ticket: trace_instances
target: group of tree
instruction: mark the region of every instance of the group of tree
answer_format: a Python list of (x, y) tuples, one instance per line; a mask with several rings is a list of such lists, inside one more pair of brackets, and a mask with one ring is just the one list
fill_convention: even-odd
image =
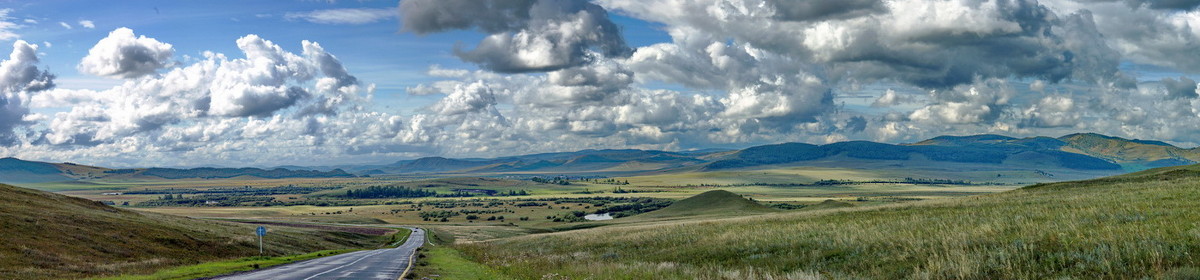
[(274, 201), (274, 197), (254, 196), (231, 196), (209, 195), (198, 195), (185, 198), (182, 194), (178, 195), (172, 195), (168, 194), (158, 199), (139, 202), (134, 205), (140, 207), (159, 207), (198, 206), (226, 207), (233, 206), (254, 206), (268, 204)]
[(510, 190), (506, 192), (499, 192), (494, 195), (498, 196), (525, 196), (530, 194), (525, 190)]
[[(369, 186), (368, 188), (347, 190), (344, 197), (351, 198), (369, 199), (372, 198), (412, 198), (436, 196), (439, 195), (436, 192), (410, 188), (401, 186)], [(466, 196), (470, 196), (468, 193)]]
[(204, 189), (182, 188), (154, 189), (149, 189), (126, 191), (125, 194), (225, 194), (248, 195), (261, 196), (287, 194), (307, 194), (324, 190), (337, 189), (337, 186), (318, 187), (312, 186), (308, 187), (304, 187), (292, 185), (272, 187), (259, 187), (259, 188), (247, 186), (239, 187), (220, 187)]
[(595, 179), (591, 180), (592, 183), (601, 184), (623, 185), (628, 185), (630, 184), (628, 180), (620, 181), (616, 179), (612, 178), (608, 179)]
[(557, 177), (550, 178), (534, 177), (529, 180), (538, 183), (548, 184), (567, 185), (571, 185), (570, 181), (567, 177), (561, 176), (555, 176)]

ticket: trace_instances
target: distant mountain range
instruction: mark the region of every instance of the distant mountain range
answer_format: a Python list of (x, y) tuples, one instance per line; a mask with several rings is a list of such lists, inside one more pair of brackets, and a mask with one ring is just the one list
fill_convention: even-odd
[(959, 163), (986, 164), (1034, 169), (1056, 169), (1134, 171), (1157, 167), (1183, 165), (1200, 162), (1200, 149), (1184, 149), (1159, 141), (1133, 140), (1090, 133), (1080, 133), (1055, 138), (1047, 137), (1015, 138), (1000, 135), (942, 136), (910, 144), (891, 144), (862, 141), (851, 141), (821, 145), (790, 143), (757, 146), (739, 150), (710, 150), (695, 152), (674, 152), (647, 150), (585, 150), (576, 152), (537, 154), (487, 159), (457, 159), (433, 157), (399, 161), (388, 165), (338, 167), (357, 174), (412, 174), (416, 173), (465, 174), (493, 173), (498, 174), (571, 174), (583, 172), (604, 173), (618, 173), (660, 171), (706, 171), (765, 168), (784, 165), (797, 166), (834, 162), (861, 161), (917, 162), (946, 165)]
[(205, 179), (245, 177), (262, 178), (318, 178), (341, 177), (356, 177), (354, 175), (338, 169), (328, 171), (294, 170), (279, 168), (269, 170), (256, 168), (199, 168), (185, 169), (163, 168), (114, 169), (66, 163), (51, 163), (22, 160), (10, 157), (0, 159), (0, 183), (30, 183), (104, 179), (146, 178), (175, 179), (196, 178)]
[(851, 141), (821, 145), (790, 143), (757, 146), (739, 150), (710, 150), (686, 152), (623, 149), (617, 150), (585, 150), (573, 152), (535, 154), (485, 159), (462, 159), (431, 157), (400, 161), (385, 165), (370, 165), (311, 167), (287, 166), (268, 170), (255, 168), (210, 168), (176, 169), (167, 168), (111, 169), (65, 163), (60, 164), (26, 161), (10, 158), (0, 159), (0, 182), (39, 182), (128, 177), (152, 177), (169, 179), (253, 177), (266, 178), (319, 177), (341, 177), (404, 174), (450, 175), (457, 174), (487, 175), (520, 174), (538, 175), (543, 174), (635, 174), (649, 172), (694, 172), (770, 168), (786, 166), (852, 165), (867, 162), (886, 162), (899, 166), (916, 164), (952, 167), (958, 164), (969, 164), (1028, 169), (1096, 170), (1118, 172), (1135, 171), (1158, 167), (1192, 164), (1200, 162), (1200, 148), (1184, 149), (1159, 141), (1127, 139), (1091, 133), (1079, 133), (1056, 138), (1046, 137), (1015, 138), (999, 135), (941, 136), (911, 144), (891, 144), (862, 141)]

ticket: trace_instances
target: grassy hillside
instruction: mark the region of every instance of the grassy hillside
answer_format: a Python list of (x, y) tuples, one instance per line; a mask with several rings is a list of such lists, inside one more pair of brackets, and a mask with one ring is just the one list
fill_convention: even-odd
[[(847, 158), (880, 161), (909, 161), (916, 155), (929, 160), (948, 163), (973, 163), (1002, 164), (1010, 156), (1023, 153), (1036, 154), (1051, 160), (1036, 162), (1040, 168), (1054, 168), (1058, 167), (1081, 170), (1118, 170), (1121, 166), (1092, 156), (1049, 149), (1038, 141), (1025, 141), (1017, 143), (1010, 143), (1010, 138), (990, 138), (985, 135), (967, 137), (941, 137), (911, 145), (898, 145), (861, 141), (839, 142), (820, 146), (800, 143), (790, 143), (752, 147), (727, 155), (722, 159), (706, 164), (702, 169), (708, 171), (752, 167), (764, 165), (781, 164), (809, 161), (839, 156)], [(1023, 167), (1032, 167), (1027, 164), (1022, 164)]]
[(777, 211), (728, 191), (722, 190), (714, 190), (699, 194), (695, 196), (674, 202), (670, 206), (643, 214), (636, 216), (640, 218), (665, 218), (694, 216), (717, 215), (738, 215), (768, 213)]
[(1160, 141), (1132, 140), (1090, 133), (1082, 133), (1063, 136), (1059, 139), (1068, 143), (1061, 149), (1065, 151), (1089, 155), (1121, 163), (1149, 167), (1160, 167), (1194, 163), (1200, 160), (1200, 150), (1179, 148)]
[(1077, 182), (1041, 184), (999, 194), (882, 206), (794, 212), (728, 219), (717, 219), (634, 226), (615, 226), (568, 232), (510, 238), (489, 242), (457, 245), (470, 257), (520, 279), (538, 279), (550, 274), (571, 278), (614, 279), (814, 279), (822, 278), (1017, 279), (1075, 278), (1081, 279), (1200, 278), (1200, 273), (1200, 235), (1200, 179), (1200, 167), (1190, 166), (1152, 170), (1132, 175)]
[(17, 183), (47, 182), (72, 180), (72, 178), (64, 175), (54, 164), (38, 162), (25, 161), (10, 157), (8, 158), (0, 158), (0, 182)]
[[(93, 201), (5, 185), (0, 185), (0, 227), (0, 279), (56, 279), (134, 273), (148, 273), (166, 267), (258, 255), (257, 241), (253, 234), (253, 226), (201, 220), (157, 214), (128, 211), (106, 206)], [(357, 248), (374, 245), (376, 237), (356, 234), (270, 227), (272, 231), (267, 237), (267, 255), (294, 254), (334, 248)]]

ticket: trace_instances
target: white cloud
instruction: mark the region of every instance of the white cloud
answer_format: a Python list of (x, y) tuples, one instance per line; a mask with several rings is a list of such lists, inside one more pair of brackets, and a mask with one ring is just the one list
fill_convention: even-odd
[[(972, 0), (822, 1), (742, 0), (539, 0), (517, 1), (479, 0), (407, 0), (400, 3), (404, 30), (421, 34), (468, 29), (486, 34), (472, 49), (455, 49), (455, 55), (483, 70), (428, 66), (429, 81), (406, 88), (418, 108), (411, 116), (369, 111), (373, 91), (316, 42), (300, 42), (301, 52), (292, 52), (252, 34), (236, 40), (240, 58), (213, 53), (180, 62), (154, 58), (148, 67), (119, 67), (133, 60), (101, 42), (94, 48), (100, 55), (93, 74), (130, 79), (105, 91), (56, 89), (18, 94), (19, 105), (7, 111), (21, 121), (0, 154), (152, 165), (165, 162), (264, 164), (309, 163), (315, 158), (341, 163), (392, 160), (396, 157), (431, 155), (479, 157), (598, 148), (684, 149), (797, 141), (817, 143), (859, 139), (905, 142), (946, 134), (998, 133), (1016, 136), (1050, 135), (1092, 131), (1126, 137), (1196, 143), (1200, 136), (1200, 94), (1188, 72), (1162, 80), (1136, 82), (1139, 73), (1123, 73), (1116, 67), (1125, 61), (1186, 69), (1200, 65), (1185, 55), (1195, 44), (1195, 12), (1178, 3), (1129, 0), (976, 1)], [(629, 49), (605, 8), (661, 25), (671, 41)], [(398, 11), (362, 11), (351, 9), (288, 14), (288, 19), (333, 24), (358, 24), (387, 20)], [(118, 40), (164, 53), (171, 45), (130, 33)]]
[(73, 29), (73, 27), (69, 24), (65, 22), (59, 22), (59, 25), (66, 29)]
[(1003, 110), (1009, 105), (1010, 99), (1017, 93), (1001, 80), (989, 80), (970, 85), (959, 86), (953, 89), (945, 90), (936, 90), (930, 91), (932, 103), (914, 111), (907, 117), (914, 121), (932, 124), (988, 124), (996, 121), (1002, 116)]
[(481, 82), (478, 82), (465, 85), (456, 85), (454, 90), (448, 96), (436, 103), (430, 106), (430, 110), (439, 115), (446, 116), (470, 113), (482, 113), (491, 111), (495, 111), (496, 99), (491, 89)]
[(155, 74), (158, 70), (167, 67), (174, 52), (172, 45), (160, 42), (154, 39), (143, 36), (136, 36), (132, 30), (123, 27), (114, 30), (92, 47), (76, 68), (83, 73), (112, 78), (121, 78), (130, 79)]
[(905, 103), (913, 102), (913, 98), (906, 96), (901, 95), (892, 89), (888, 89), (873, 102), (870, 106), (873, 107), (889, 107)]
[[(372, 23), (395, 17), (397, 12), (392, 8), (347, 8), (343, 9), (336, 9), (320, 10), (308, 12), (293, 12), (284, 14), (284, 18), (290, 20), (302, 20), (322, 24), (350, 24), (354, 25)], [(265, 16), (255, 15), (261, 18)]]
[(89, 20), (81, 20), (77, 23), (81, 26), (85, 28), (92, 29), (96, 28), (95, 27), (95, 25), (93, 21)]
[(420, 34), (459, 29), (476, 29), (489, 33), (473, 50), (456, 50), (456, 55), (464, 60), (496, 72), (514, 73), (552, 71), (585, 64), (599, 57), (621, 57), (627, 55), (630, 51), (619, 31), (619, 27), (609, 19), (606, 10), (585, 0), (543, 0), (521, 1), (479, 0), (411, 0), (401, 2), (399, 9), (404, 29)]
[[(0, 40), (6, 41), (15, 39), (21, 37), (14, 30), (21, 28), (21, 26), (13, 21), (14, 19), (9, 15), (14, 10), (7, 8), (3, 9), (0, 9)], [(26, 23), (29, 23), (30, 19), (26, 19)], [(36, 24), (36, 21), (32, 22)]]
[(1021, 124), (1022, 126), (1035, 127), (1066, 127), (1075, 126), (1079, 121), (1081, 116), (1079, 108), (1076, 108), (1074, 100), (1066, 96), (1046, 96), (1023, 112), (1026, 118)]
[[(343, 118), (352, 118), (354, 122), (366, 124), (376, 113), (359, 112), (362, 100), (357, 79), (347, 73), (339, 61), (314, 42), (302, 42), (304, 53), (297, 54), (284, 51), (278, 45), (254, 35), (248, 35), (236, 41), (245, 58), (230, 59), (221, 54), (206, 53), (203, 59), (184, 67), (171, 67), (160, 75), (130, 80), (114, 88), (102, 91), (54, 90), (35, 100), (37, 107), (71, 107), (69, 111), (55, 114), (49, 121), (45, 139), (51, 145), (71, 145), (84, 152), (135, 142), (137, 149), (168, 151), (177, 150), (204, 151), (220, 154), (243, 148), (247, 144), (273, 137), (288, 137), (271, 141), (293, 145), (319, 145), (327, 137), (348, 137), (340, 134), (366, 129), (345, 126)], [(110, 38), (133, 39), (132, 32), (113, 32), (119, 36), (111, 36), (97, 43), (97, 48), (113, 44)], [(139, 40), (161, 46), (170, 46), (142, 36)], [(339, 124), (344, 127), (327, 128)]]
[(39, 62), (37, 55), (37, 45), (18, 40), (12, 44), (13, 49), (8, 59), (0, 62), (0, 146), (6, 146), (16, 143), (19, 139), (14, 129), (29, 124), (29, 100), (33, 93), (47, 90), (54, 87), (54, 76), (43, 70), (38, 69), (35, 64)]

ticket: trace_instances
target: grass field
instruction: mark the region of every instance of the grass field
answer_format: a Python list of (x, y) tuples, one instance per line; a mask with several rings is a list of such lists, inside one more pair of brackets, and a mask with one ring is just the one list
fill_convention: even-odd
[(1196, 279), (1200, 274), (1200, 220), (1200, 173), (1193, 167), (1154, 170), (1133, 175), (1079, 182), (1044, 184), (996, 194), (879, 206), (793, 212), (738, 218), (714, 219), (640, 225), (621, 225), (559, 233), (541, 234), (454, 245), (469, 257), (517, 279), (542, 279), (559, 277), (573, 279), (851, 279), (862, 278), (885, 279), (909, 278), (926, 279), (1044, 279), (1048, 278), (1115, 279), (1162, 278)]
[[(851, 199), (861, 196), (896, 196), (925, 199), (961, 196), (1002, 191), (1014, 188), (1018, 182), (1041, 182), (1052, 179), (1031, 172), (1004, 170), (936, 170), (895, 168), (864, 169), (840, 167), (781, 167), (772, 169), (705, 172), (679, 172), (611, 178), (629, 185), (599, 183), (588, 181), (574, 181), (568, 185), (537, 183), (527, 180), (475, 177), (464, 177), (425, 179), (404, 177), (255, 179), (250, 178), (158, 180), (108, 180), (30, 184), (25, 186), (94, 200), (111, 201), (119, 205), (126, 203), (132, 205), (160, 198), (162, 194), (136, 194), (126, 193), (132, 191), (193, 189), (201, 191), (222, 188), (266, 188), (287, 186), (333, 188), (310, 193), (268, 195), (275, 201), (282, 202), (306, 201), (336, 203), (346, 191), (376, 185), (403, 186), (446, 194), (458, 191), (524, 191), (530, 194), (527, 198), (565, 197), (600, 194), (609, 195), (617, 188), (640, 191), (636, 196), (644, 197), (683, 198), (719, 187), (760, 199), (780, 201), (822, 201), (828, 199)], [(769, 185), (808, 184), (820, 180), (845, 180), (858, 181), (903, 179), (907, 177), (960, 180), (982, 183), (999, 183), (999, 185), (925, 185), (903, 184), (853, 184), (849, 185), (792, 187)], [(406, 201), (420, 201), (434, 198), (400, 199)]]
[(412, 272), (408, 275), (408, 279), (442, 279), (465, 280), (502, 280), (513, 279), (486, 266), (465, 258), (462, 253), (446, 245), (454, 241), (442, 238), (453, 234), (441, 230), (428, 230), (427, 235), (429, 243), (419, 249), (419, 258)]
[[(0, 279), (46, 279), (79, 278), (106, 275), (151, 273), (163, 268), (258, 255), (258, 244), (253, 235), (254, 226), (131, 211), (105, 206), (97, 202), (0, 184), (0, 230)], [(290, 255), (336, 248), (361, 248), (381, 244), (385, 241), (383, 237), (341, 232), (333, 232), (310, 229), (271, 227), (271, 234), (267, 240), (267, 256)]]
[[(566, 187), (549, 184), (532, 184), (509, 180), (480, 180), (476, 177), (438, 180), (426, 180), (414, 185), (430, 184), (439, 189), (449, 189), (445, 182), (451, 182), (471, 188), (505, 191), (519, 188), (529, 190), (534, 195), (499, 197), (480, 196), (463, 198), (421, 198), (361, 200), (385, 205), (331, 206), (315, 206), (311, 205), (260, 207), (168, 207), (138, 208), (144, 211), (197, 217), (246, 218), (338, 223), (369, 223), (367, 221), (378, 221), (395, 224), (509, 225), (522, 227), (545, 229), (563, 227), (564, 224), (547, 221), (545, 217), (562, 215), (574, 211), (592, 212), (599, 208), (597, 204), (568, 204), (550, 203), (549, 207), (517, 207), (520, 202), (534, 202), (545, 203), (549, 200), (595, 197), (638, 197), (682, 199), (710, 190), (725, 190), (764, 202), (809, 205), (832, 199), (865, 205), (893, 203), (897, 201), (947, 198), (998, 192), (1014, 189), (1013, 185), (922, 185), (889, 183), (857, 184), (829, 186), (735, 186), (731, 187), (687, 186), (661, 187), (657, 186), (617, 185), (576, 182)], [(502, 216), (508, 219), (494, 221), (465, 219), (466, 214), (449, 217), (447, 222), (424, 220), (420, 214), (439, 211), (476, 212), (483, 217)], [(457, 201), (475, 204), (450, 207), (428, 207), (421, 204)], [(90, 199), (121, 199), (125, 196), (110, 196), (90, 194), (75, 194)], [(619, 188), (634, 193), (612, 193)], [(591, 193), (578, 193), (588, 189)], [(495, 181), (499, 186), (488, 185)]]

